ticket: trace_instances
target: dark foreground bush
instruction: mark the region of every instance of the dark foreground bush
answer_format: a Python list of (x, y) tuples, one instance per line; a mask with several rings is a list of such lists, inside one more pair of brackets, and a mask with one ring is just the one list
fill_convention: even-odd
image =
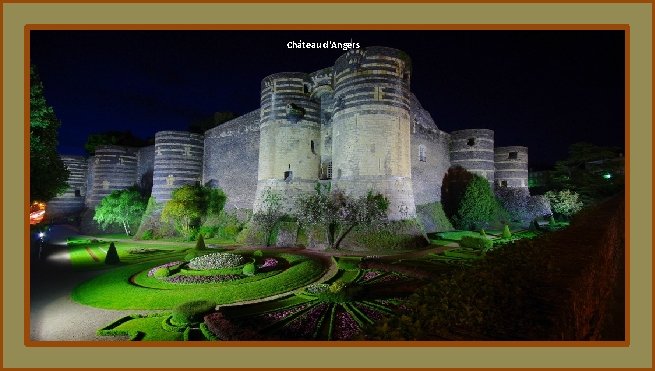
[(204, 319), (204, 322), (208, 330), (219, 340), (229, 341), (242, 340), (258, 340), (263, 338), (255, 331), (242, 324), (236, 323), (220, 312), (207, 315)]
[(569, 228), (529, 240), (520, 240), (494, 250), (471, 268), (453, 271), (442, 275), (414, 293), (410, 298), (402, 315), (385, 319), (366, 330), (365, 339), (384, 340), (620, 340), (625, 339), (624, 316), (624, 199), (620, 197), (578, 214)]
[(203, 300), (199, 300), (197, 301), (192, 301), (183, 303), (173, 308), (171, 321), (175, 324), (180, 325), (192, 325), (203, 321), (203, 317), (208, 313), (214, 310), (216, 305), (214, 302)]

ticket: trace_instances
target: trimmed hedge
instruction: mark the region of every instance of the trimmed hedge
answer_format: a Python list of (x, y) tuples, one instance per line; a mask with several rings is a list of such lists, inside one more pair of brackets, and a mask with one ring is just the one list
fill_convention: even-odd
[(206, 300), (198, 300), (183, 303), (174, 307), (172, 313), (171, 318), (172, 324), (183, 325), (192, 325), (201, 322), (206, 314), (213, 311), (216, 307), (216, 303)]
[(493, 246), (493, 241), (485, 237), (463, 236), (459, 242), (460, 246), (464, 247), (477, 249), (485, 251), (491, 249)]

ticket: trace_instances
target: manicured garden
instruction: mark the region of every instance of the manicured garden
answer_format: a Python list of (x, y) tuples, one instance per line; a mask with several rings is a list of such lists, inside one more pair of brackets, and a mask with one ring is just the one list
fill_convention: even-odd
[[(376, 259), (356, 257), (338, 257), (333, 260), (339, 269), (333, 277), (324, 282), (311, 284), (278, 299), (251, 304), (227, 305), (218, 305), (218, 311), (205, 308), (197, 312), (205, 316), (203, 320), (191, 321), (179, 320), (179, 307), (170, 312), (124, 317), (99, 330), (97, 334), (114, 336), (118, 335), (127, 336), (132, 340), (343, 340), (356, 339), (364, 327), (374, 324), (377, 320), (397, 312), (408, 295), (425, 283), (425, 273), (406, 266), (381, 263)], [(142, 272), (143, 276), (153, 276), (152, 272), (178, 266), (178, 261), (150, 269), (147, 273)], [(377, 268), (364, 268), (372, 265)]]

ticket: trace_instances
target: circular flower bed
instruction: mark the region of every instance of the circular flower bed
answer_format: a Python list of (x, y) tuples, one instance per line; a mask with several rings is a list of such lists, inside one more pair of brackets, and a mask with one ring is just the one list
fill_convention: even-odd
[(229, 253), (214, 253), (194, 258), (189, 261), (188, 265), (189, 269), (202, 270), (229, 268), (237, 267), (246, 263), (248, 260), (244, 257), (240, 255)]

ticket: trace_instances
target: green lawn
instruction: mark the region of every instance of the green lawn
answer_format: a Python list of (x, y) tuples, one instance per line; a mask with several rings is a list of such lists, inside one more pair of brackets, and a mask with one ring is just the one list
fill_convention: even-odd
[[(175, 285), (176, 289), (144, 287), (131, 283), (132, 277), (172, 259), (161, 259), (119, 267), (83, 283), (77, 286), (72, 293), (72, 299), (82, 304), (100, 308), (115, 309), (169, 309), (184, 302), (194, 300), (211, 300), (219, 304), (225, 304), (257, 299), (289, 292), (309, 284), (318, 279), (328, 269), (321, 261), (303, 256), (292, 254), (279, 254), (279, 256), (289, 262), (290, 266), (276, 274), (266, 273), (258, 274), (253, 277), (236, 281), (210, 284), (184, 285)], [(263, 279), (254, 279), (261, 275)]]

